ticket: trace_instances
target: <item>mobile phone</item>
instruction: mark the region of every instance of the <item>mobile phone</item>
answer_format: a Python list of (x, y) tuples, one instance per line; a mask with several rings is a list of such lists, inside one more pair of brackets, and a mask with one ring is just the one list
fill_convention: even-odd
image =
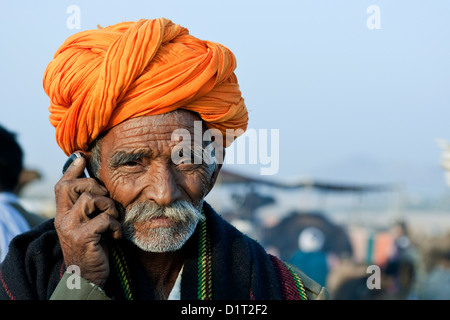
[[(62, 173), (64, 174), (69, 167), (75, 159), (81, 157), (85, 158), (85, 155), (79, 152), (76, 152), (72, 153), (65, 163), (63, 167)], [(88, 171), (87, 167), (86, 167), (83, 172), (80, 176), (80, 178), (90, 178), (91, 176)]]

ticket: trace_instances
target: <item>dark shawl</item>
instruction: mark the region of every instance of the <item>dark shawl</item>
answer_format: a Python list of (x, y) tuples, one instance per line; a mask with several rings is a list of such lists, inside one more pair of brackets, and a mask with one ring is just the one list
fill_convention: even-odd
[[(210, 240), (212, 257), (212, 299), (237, 299), (241, 300), (252, 299), (270, 299), (280, 300), (284, 298), (295, 298), (295, 292), (285, 294), (296, 285), (282, 274), (289, 274), (281, 261), (267, 254), (262, 246), (239, 231), (219, 216), (206, 202), (204, 208)], [(62, 276), (66, 268), (55, 228), (52, 219), (43, 223), (30, 231), (17, 236), (11, 243), (8, 254), (0, 268), (0, 299), (15, 299), (19, 300), (34, 299), (48, 300)], [(198, 276), (198, 242), (199, 232), (198, 228), (185, 245), (185, 259), (181, 285), (181, 299), (197, 300)], [(152, 285), (146, 275), (145, 271), (133, 253), (137, 248), (128, 241), (121, 240), (120, 244), (124, 250), (130, 271), (133, 292), (136, 299), (153, 299)], [(124, 299), (124, 294), (113, 267), (105, 288), (107, 295), (115, 299)]]

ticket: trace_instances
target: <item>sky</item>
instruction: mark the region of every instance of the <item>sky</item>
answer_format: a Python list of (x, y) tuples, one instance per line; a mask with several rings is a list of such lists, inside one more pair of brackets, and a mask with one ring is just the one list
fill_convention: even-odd
[[(0, 123), (16, 134), (25, 152), (26, 167), (41, 171), (44, 178), (33, 186), (36, 192), (49, 193), (61, 175), (61, 169), (66, 157), (56, 144), (54, 129), (48, 121), (49, 100), (42, 87), (43, 74), (54, 53), (67, 37), (77, 32), (126, 21), (165, 17), (189, 29), (191, 34), (201, 39), (219, 42), (232, 50), (237, 59), (236, 73), (249, 113), (249, 128), (259, 133), (276, 131), (278, 150), (278, 168), (269, 179), (296, 179), (304, 177), (337, 182), (362, 183), (402, 183), (409, 190), (426, 194), (448, 192), (440, 162), (442, 153), (436, 142), (437, 137), (450, 140), (450, 28), (448, 24), (450, 2), (445, 0), (426, 1), (336, 0), (243, 0), (87, 1), (72, 0), (68, 1), (6, 1), (0, 4), (0, 26), (2, 42), (0, 53)], [(224, 165), (227, 169), (260, 176), (262, 167), (268, 166), (259, 159), (256, 164)], [(78, 25), (73, 25), (73, 5), (79, 10)], [(367, 10), (375, 5), (377, 11)]]

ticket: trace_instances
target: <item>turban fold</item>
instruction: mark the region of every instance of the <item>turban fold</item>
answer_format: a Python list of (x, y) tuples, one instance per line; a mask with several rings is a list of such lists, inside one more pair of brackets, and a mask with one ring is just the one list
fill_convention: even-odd
[(217, 43), (200, 40), (190, 35), (188, 30), (164, 18), (150, 20), (143, 19), (136, 22), (125, 22), (99, 29), (80, 32), (69, 37), (59, 48), (45, 70), (43, 81), (44, 90), (50, 99), (50, 122), (56, 129), (56, 139), (58, 144), (68, 156), (76, 150), (87, 150), (90, 144), (101, 133), (128, 119), (141, 116), (162, 114), (181, 108), (197, 113), (210, 129), (218, 129), (222, 133), (224, 146), (229, 146), (237, 135), (226, 135), (226, 131), (241, 133), (247, 129), (248, 113), (241, 94), (235, 73), (236, 61), (232, 52), (227, 48)]

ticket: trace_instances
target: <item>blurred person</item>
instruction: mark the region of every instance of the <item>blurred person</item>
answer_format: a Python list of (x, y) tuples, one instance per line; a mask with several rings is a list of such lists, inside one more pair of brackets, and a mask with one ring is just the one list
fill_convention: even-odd
[(326, 285), (328, 271), (327, 256), (323, 249), (325, 242), (325, 236), (323, 232), (317, 228), (313, 227), (307, 227), (301, 231), (299, 235), (298, 245), (299, 249), (290, 260), (290, 262), (298, 267), (314, 280), (323, 286)]
[(8, 247), (11, 240), (17, 235), (27, 231), (44, 220), (37, 216), (26, 211), (20, 204), (16, 193), (21, 185), (20, 182), (20, 177), (23, 170), (23, 151), (16, 139), (15, 135), (2, 126), (0, 126), (0, 144), (1, 148), (0, 155), (0, 262), (3, 261), (8, 251)]
[(386, 291), (392, 299), (404, 299), (413, 298), (413, 286), (416, 279), (417, 258), (417, 251), (412, 241), (405, 221), (396, 221), (392, 226), (391, 231), (393, 239), (393, 250), (387, 261), (384, 273), (387, 278), (389, 287)]
[[(0, 270), (0, 299), (103, 299), (131, 300), (173, 299), (208, 300), (239, 299), (243, 300), (322, 299), (328, 297), (327, 290), (294, 266), (266, 253), (263, 247), (222, 219), (204, 199), (214, 185), (221, 168), (225, 148), (247, 128), (248, 115), (234, 72), (236, 61), (231, 51), (217, 43), (200, 40), (190, 35), (188, 30), (164, 18), (120, 23), (109, 27), (80, 32), (69, 37), (57, 51), (44, 73), (44, 88), (50, 99), (50, 122), (55, 126), (57, 142), (68, 156), (77, 151), (79, 157), (69, 167), (55, 187), (57, 213), (55, 218), (37, 228), (16, 238)], [(79, 288), (71, 289), (68, 284), (78, 269)], [(89, 169), (91, 178), (80, 178), (85, 168)], [(174, 131), (182, 134), (173, 138)]]
[(426, 272), (418, 287), (418, 298), (424, 300), (450, 300), (450, 234), (439, 237), (435, 237), (425, 243), (424, 254), (424, 259), (426, 262)]
[(380, 284), (379, 288), (369, 288), (368, 283), (369, 279), (373, 274), (368, 271), (369, 265), (355, 261), (353, 258), (349, 257), (348, 258), (339, 260), (333, 268), (331, 268), (327, 279), (327, 289), (329, 290), (331, 298), (335, 300), (382, 300), (387, 299), (387, 286), (385, 277), (381, 272), (379, 277)]
[(386, 298), (385, 294), (385, 290), (381, 289), (369, 289), (367, 286), (367, 276), (363, 276), (359, 277), (355, 276), (344, 280), (337, 288), (333, 293), (332, 298), (336, 300), (383, 300)]

